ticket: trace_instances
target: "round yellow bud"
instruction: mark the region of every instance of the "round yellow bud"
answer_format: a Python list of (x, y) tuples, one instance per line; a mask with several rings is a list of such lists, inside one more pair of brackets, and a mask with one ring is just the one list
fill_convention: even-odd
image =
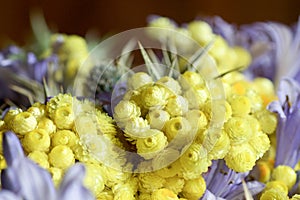
[(8, 128), (12, 129), (11, 124), (14, 117), (18, 114), (22, 112), (22, 109), (18, 108), (16, 109), (9, 109), (5, 115), (3, 119), (3, 120)]
[(257, 156), (257, 159), (262, 157), (266, 151), (270, 148), (270, 142), (269, 137), (265, 134), (261, 132), (256, 133), (254, 136), (250, 138), (249, 143), (253, 148)]
[(73, 132), (69, 130), (62, 130), (58, 131), (54, 134), (53, 134), (51, 142), (52, 142), (52, 146), (63, 145), (65, 145), (71, 148), (71, 149), (78, 143), (79, 139), (79, 137)]
[(60, 183), (62, 179), (63, 175), (63, 170), (59, 168), (54, 167), (50, 167), (48, 170), (50, 173), (53, 181), (56, 187), (57, 186), (60, 184)]
[(42, 129), (36, 129), (26, 134), (25, 135), (22, 141), (23, 146), (25, 150), (29, 153), (29, 152), (38, 151), (42, 151), (47, 152), (49, 149), (51, 142), (50, 137), (48, 133)]
[(177, 176), (172, 176), (174, 177), (167, 178), (165, 183), (164, 186), (166, 188), (172, 191), (176, 194), (179, 194), (182, 190), (184, 186), (185, 182), (185, 180), (184, 179)]
[(280, 190), (278, 190), (275, 188), (271, 189), (270, 189), (266, 191), (261, 195), (260, 200), (272, 200), (270, 199), (274, 200), (272, 199), (277, 200), (287, 200), (289, 199), (287, 195), (286, 195)]
[(233, 116), (244, 116), (249, 114), (251, 110), (251, 105), (250, 101), (248, 97), (244, 95), (233, 95), (230, 99), (230, 103), (232, 111)]
[(73, 108), (70, 106), (66, 107), (61, 107), (56, 109), (53, 120), (57, 127), (57, 128), (62, 129), (72, 129), (73, 125), (74, 125), (74, 121), (75, 117), (74, 115)]
[(232, 48), (232, 51), (233, 49), (238, 59), (236, 59), (236, 61), (235, 66), (237, 67), (241, 67), (245, 68), (248, 67), (251, 62), (251, 58), (252, 60), (250, 53), (245, 49), (241, 47), (237, 46), (236, 46)]
[(226, 53), (228, 50), (228, 45), (224, 38), (219, 35), (217, 35), (214, 37), (214, 41), (212, 46), (209, 50), (209, 54), (213, 56), (216, 59), (217, 63), (222, 63), (224, 59), (227, 59), (226, 54)]
[(283, 194), (288, 195), (288, 187), (281, 181), (271, 181), (267, 183), (264, 189), (266, 191), (272, 189), (272, 188), (278, 190), (276, 191), (281, 191)]
[(159, 84), (163, 84), (162, 85), (167, 88), (175, 94), (178, 95), (182, 94), (181, 93), (181, 87), (178, 82), (179, 81), (177, 81), (170, 77), (166, 76), (165, 76), (161, 78), (155, 83)]
[[(192, 173), (196, 173), (201, 172), (197, 175), (199, 175), (202, 173), (207, 171), (209, 165), (207, 151), (202, 145), (194, 143), (195, 144), (190, 145), (188, 148), (179, 159), (180, 162), (182, 167), (185, 171), (191, 171), (196, 170)], [(199, 167), (200, 167), (202, 168), (198, 168)], [(197, 170), (194, 169), (196, 169), (197, 167)]]
[(172, 141), (176, 136), (180, 134), (180, 135), (184, 135), (188, 136), (191, 129), (191, 127), (189, 123), (186, 118), (182, 117), (174, 117), (176, 118), (171, 118), (170, 120), (166, 122), (164, 129), (165, 129), (165, 133), (168, 139), (168, 141)]
[(164, 188), (162, 188), (157, 190), (156, 190), (152, 192), (151, 199), (152, 200), (178, 200), (178, 198), (176, 194), (172, 191), (168, 189)]
[(92, 191), (95, 196), (97, 196), (103, 191), (104, 187), (105, 180), (104, 180), (101, 167), (97, 164), (87, 163), (85, 163), (86, 169), (86, 175), (84, 181), (84, 185)]
[(118, 121), (122, 122), (126, 122), (128, 120), (132, 118), (139, 117), (141, 114), (140, 108), (132, 101), (126, 100), (121, 100), (116, 106), (114, 109), (114, 118)]
[(156, 156), (159, 152), (165, 148), (168, 143), (167, 141), (167, 137), (165, 136), (163, 132), (159, 131), (160, 130), (153, 129), (153, 132), (155, 132), (152, 136), (144, 138), (138, 138), (136, 142), (137, 152), (140, 155), (146, 159), (150, 159)]
[(203, 87), (205, 83), (204, 79), (202, 77), (199, 73), (191, 71), (187, 71), (179, 77), (179, 82), (183, 90), (187, 90), (191, 88), (192, 87), (197, 87), (195, 86), (202, 87)]
[(35, 129), (37, 125), (37, 121), (36, 119), (31, 113), (27, 112), (21, 112), (14, 117), (11, 122), (11, 127), (12, 129), (15, 133), (23, 135)]
[(205, 102), (209, 99), (209, 94), (206, 88), (201, 86), (202, 87), (195, 87), (191, 88), (186, 91), (185, 92), (183, 96), (187, 99), (189, 104), (188, 104), (190, 109), (199, 109), (201, 105), (203, 107)]
[(147, 120), (146, 120), (141, 117), (134, 117), (136, 118), (132, 118), (126, 122), (125, 128), (125, 132), (126, 134), (134, 139), (138, 137), (144, 137), (146, 134), (146, 130), (147, 132), (150, 128), (150, 125), (149, 125)]
[(228, 152), (230, 148), (230, 140), (226, 132), (222, 130), (221, 135), (215, 144), (213, 148), (209, 153), (208, 155), (210, 159), (215, 160), (219, 159), (223, 159)]
[(163, 110), (157, 109), (153, 110), (151, 110), (146, 117), (149, 123), (151, 128), (153, 129), (162, 130), (165, 124), (170, 118), (170, 117), (169, 113)]
[(160, 87), (157, 85), (149, 85), (145, 87), (144, 86), (141, 92), (141, 102), (144, 107), (144, 108), (148, 109), (153, 108), (161, 108), (165, 106), (167, 102), (164, 88)]
[(128, 79), (127, 84), (127, 86), (129, 90), (135, 90), (140, 88), (145, 85), (153, 82), (152, 78), (146, 73), (144, 72), (138, 72), (134, 74)]
[(203, 21), (193, 21), (188, 24), (188, 29), (191, 34), (192, 38), (194, 39), (202, 45), (206, 45), (207, 44), (213, 39), (214, 35), (212, 30), (209, 24)]
[(195, 109), (193, 110), (189, 110), (185, 115), (185, 117), (190, 124), (193, 129), (197, 130), (205, 128), (208, 123), (208, 121), (205, 115), (202, 111)]
[(38, 129), (42, 129), (46, 131), (49, 135), (53, 134), (56, 130), (56, 127), (52, 120), (51, 120), (48, 118), (44, 117), (40, 119), (37, 126)]
[(75, 163), (75, 160), (74, 155), (72, 151), (68, 146), (64, 145), (56, 145), (51, 151), (48, 156), (49, 156), (49, 161), (52, 166), (55, 167), (63, 169), (65, 169), (69, 167)]
[(165, 109), (170, 115), (172, 117), (180, 116), (185, 114), (188, 110), (188, 100), (183, 97), (179, 95), (177, 96), (176, 96), (169, 98), (167, 103)]
[(290, 200), (300, 200), (300, 195), (299, 194), (295, 194), (295, 196), (294, 194)]
[(296, 172), (290, 167), (285, 165), (278, 165), (273, 171), (271, 177), (272, 180), (281, 181), (287, 186), (289, 190), (293, 187), (296, 182), (297, 176)]
[(44, 152), (38, 151), (34, 151), (28, 154), (28, 156), (29, 158), (42, 167), (46, 169), (48, 169), (50, 165), (49, 164), (48, 159), (48, 155)]
[(260, 124), (260, 126), (263, 132), (268, 133), (266, 134), (271, 134), (275, 132), (277, 125), (277, 118), (275, 114), (267, 110), (263, 110), (255, 114)]
[(38, 107), (33, 106), (29, 108), (28, 107), (27, 112), (28, 112), (32, 114), (36, 119), (40, 119), (45, 114), (44, 110), (42, 110)]
[(252, 135), (252, 131), (250, 126), (248, 122), (245, 118), (237, 117), (232, 117), (224, 124), (224, 128), (229, 137), (232, 144), (241, 144), (249, 140), (249, 139)]
[(186, 180), (185, 183), (182, 193), (183, 193), (184, 197), (190, 200), (197, 200), (201, 197), (202, 197), (206, 189), (206, 184), (204, 179), (201, 175), (199, 178), (190, 180)]
[(245, 143), (246, 144), (237, 145), (233, 145), (230, 150), (224, 158), (225, 161), (227, 166), (237, 172), (245, 172), (250, 170), (254, 167), (256, 160), (256, 154), (255, 154), (253, 149), (252, 148), (249, 144)]

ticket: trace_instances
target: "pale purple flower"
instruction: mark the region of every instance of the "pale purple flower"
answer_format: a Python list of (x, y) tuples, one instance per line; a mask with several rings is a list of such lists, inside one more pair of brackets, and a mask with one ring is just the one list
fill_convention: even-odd
[(239, 43), (248, 49), (251, 53), (253, 57), (253, 62), (249, 68), (253, 73), (254, 75), (266, 77), (272, 80), (276, 85), (283, 77), (300, 78), (300, 18), (297, 25), (294, 31), (292, 27), (280, 23), (274, 22), (260, 22), (249, 25), (245, 25), (241, 27), (240, 32), (239, 38)]
[(279, 165), (287, 165), (294, 168), (300, 159), (300, 96), (300, 88), (299, 84), (295, 80), (288, 78), (284, 78), (280, 83), (278, 90), (278, 96), (279, 100), (271, 103), (268, 107), (269, 110), (273, 112), (278, 113), (278, 121), (276, 133), (277, 143), (276, 150), (275, 167)]
[(19, 106), (28, 106), (29, 103), (27, 98), (11, 89), (12, 84), (21, 88), (27, 88), (30, 90), (36, 90), (35, 86), (37, 85), (41, 86), (43, 83), (43, 78), (47, 79), (47, 74), (50, 63), (53, 63), (55, 67), (57, 63), (57, 58), (54, 56), (52, 56), (39, 60), (34, 53), (26, 51), (18, 47), (14, 46), (10, 46), (0, 52), (0, 83), (1, 87), (0, 96), (0, 101), (4, 102), (6, 98), (7, 99)]
[(38, 200), (42, 199), (49, 200), (65, 200), (69, 199), (76, 200), (90, 200), (94, 199), (91, 193), (83, 186), (82, 182), (84, 177), (85, 171), (84, 167), (78, 163), (68, 170), (59, 188), (56, 190), (49, 173), (25, 156), (19, 140), (13, 132), (5, 132), (3, 138), (3, 151), (8, 167), (1, 172), (1, 181), (2, 189), (0, 192), (0, 199), (15, 199)]
[(201, 199), (222, 200), (232, 199), (239, 200), (244, 200), (245, 195), (243, 187), (242, 182), (244, 179), (248, 188), (250, 192), (253, 196), (261, 192), (264, 188), (264, 184), (257, 181), (247, 181), (247, 177), (249, 174), (249, 172), (243, 173), (239, 173), (232, 170), (228, 168), (223, 160), (215, 160), (211, 166), (208, 172), (203, 175), (207, 185), (207, 189), (204, 195)]

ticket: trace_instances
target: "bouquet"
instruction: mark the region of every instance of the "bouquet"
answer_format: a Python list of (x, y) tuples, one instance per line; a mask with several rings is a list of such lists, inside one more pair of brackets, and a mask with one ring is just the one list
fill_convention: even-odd
[(24, 47), (10, 46), (0, 52), (1, 113), (0, 124), (1, 143), (0, 154), (1, 184), (0, 199), (117, 199), (159, 200), (234, 199), (294, 199), (300, 199), (299, 179), (300, 143), (300, 132), (298, 125), (300, 118), (299, 98), (300, 94), (300, 21), (293, 26), (289, 26), (275, 22), (260, 22), (238, 26), (226, 22), (218, 16), (202, 18), (180, 25), (167, 17), (151, 16), (147, 27), (129, 30), (109, 37), (97, 43), (76, 35), (53, 33), (46, 28), (41, 32), (34, 28), (37, 40), (33, 45)]

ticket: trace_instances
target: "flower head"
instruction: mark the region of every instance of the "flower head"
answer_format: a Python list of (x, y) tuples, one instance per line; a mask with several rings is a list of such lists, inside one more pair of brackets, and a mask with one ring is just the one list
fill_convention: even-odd
[(93, 197), (89, 191), (83, 186), (82, 182), (85, 172), (83, 166), (78, 164), (69, 169), (61, 183), (60, 187), (56, 190), (52, 181), (50, 174), (25, 156), (18, 138), (13, 132), (6, 132), (3, 136), (3, 147), (4, 155), (8, 167), (1, 172), (1, 181), (2, 189), (0, 192), (0, 197), (6, 197), (9, 199), (29, 199), (33, 200), (46, 199), (52, 200), (77, 199), (77, 200), (84, 199), (93, 199)]

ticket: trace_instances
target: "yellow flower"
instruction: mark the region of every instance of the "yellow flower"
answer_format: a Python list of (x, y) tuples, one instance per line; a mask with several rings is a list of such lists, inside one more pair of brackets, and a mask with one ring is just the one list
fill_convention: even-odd
[(288, 188), (285, 183), (284, 183), (281, 181), (271, 181), (267, 183), (264, 189), (264, 191), (266, 191), (272, 189), (276, 189), (277, 191), (281, 191), (283, 194), (288, 195)]
[(201, 197), (202, 197), (206, 189), (206, 184), (204, 179), (201, 175), (199, 178), (185, 181), (185, 186), (184, 184), (183, 192), (182, 192), (184, 196), (185, 197), (190, 200), (197, 200)]
[(230, 150), (224, 158), (227, 166), (237, 172), (245, 172), (250, 170), (254, 167), (256, 160), (256, 155), (253, 149), (248, 143), (243, 143), (245, 144), (237, 145), (232, 145)]
[(71, 148), (71, 149), (78, 143), (79, 139), (77, 135), (73, 132), (69, 130), (62, 130), (58, 131), (54, 134), (53, 135), (51, 140), (52, 144), (53, 147), (59, 145), (65, 145)]
[(53, 134), (56, 130), (56, 126), (53, 122), (53, 121), (48, 118), (44, 117), (42, 118), (38, 121), (38, 123), (37, 128), (40, 129), (42, 129), (46, 131), (49, 135)]
[(128, 79), (127, 84), (127, 86), (129, 90), (136, 90), (140, 88), (145, 85), (149, 84), (153, 82), (152, 78), (146, 73), (144, 72), (138, 72), (134, 74)]
[(49, 156), (49, 161), (52, 166), (55, 167), (63, 169), (65, 169), (69, 167), (75, 163), (75, 160), (74, 155), (72, 151), (68, 146), (64, 145), (56, 145), (51, 151), (48, 156)]
[(185, 114), (188, 110), (188, 101), (182, 96), (179, 95), (169, 98), (167, 103), (165, 109), (170, 115), (172, 117), (180, 116)]
[(274, 200), (272, 199), (281, 200), (287, 200), (289, 199), (288, 196), (283, 193), (282, 190), (278, 190), (274, 188), (272, 189), (270, 189), (266, 191), (261, 195), (260, 200), (272, 200), (270, 199)]
[(45, 169), (48, 169), (50, 165), (49, 164), (48, 159), (48, 155), (44, 152), (38, 151), (34, 151), (30, 153), (29, 152), (28, 157), (36, 163), (38, 164)]
[(140, 155), (146, 159), (150, 159), (154, 157), (162, 151), (166, 146), (168, 144), (167, 139), (163, 132), (160, 131), (155, 129), (150, 129), (152, 130), (151, 134), (153, 134), (149, 137), (143, 138), (138, 138), (136, 142), (137, 152)]
[(84, 179), (84, 185), (91, 190), (96, 197), (102, 192), (105, 186), (105, 179), (104, 179), (102, 174), (103, 172), (98, 164), (86, 163), (85, 162), (86, 171), (86, 175)]
[(163, 189), (160, 189), (153, 191), (151, 196), (151, 200), (178, 200), (178, 198), (176, 194), (172, 191), (166, 188), (161, 188)]
[(296, 172), (291, 168), (291, 167), (283, 165), (279, 165), (272, 171), (271, 180), (282, 181), (288, 188), (290, 190), (296, 182), (297, 176)]
[(75, 118), (72, 106), (71, 105), (64, 107), (60, 107), (55, 110), (54, 114), (52, 119), (57, 127), (57, 128), (62, 129), (72, 129), (73, 127)]
[(229, 102), (230, 102), (231, 107), (233, 116), (240, 116), (242, 117), (249, 114), (251, 110), (251, 103), (248, 97), (244, 95), (232, 95)]
[(163, 110), (159, 109), (155, 109), (150, 111), (146, 117), (149, 123), (151, 128), (153, 129), (162, 130), (165, 124), (170, 118), (170, 117), (169, 113)]
[(141, 193), (142, 192), (152, 192), (158, 189), (162, 188), (166, 180), (163, 178), (159, 176), (154, 173), (148, 172), (150, 173), (141, 173), (138, 175), (139, 181), (139, 185)]
[(179, 76), (178, 80), (183, 90), (189, 90), (190, 88), (197, 87), (203, 87), (205, 85), (205, 81), (204, 80), (200, 74), (192, 71), (186, 71), (180, 76)]
[(53, 181), (56, 187), (57, 186), (60, 184), (60, 183), (62, 179), (63, 175), (63, 170), (59, 168), (54, 167), (50, 167), (48, 170), (50, 173)]
[[(165, 128), (164, 126), (166, 136), (167, 136), (169, 142), (173, 140), (174, 138), (178, 137), (178, 138), (182, 136), (187, 136), (188, 138), (191, 128), (191, 127), (189, 123), (186, 118), (182, 117), (176, 117), (171, 119), (165, 123)], [(190, 139), (189, 137), (188, 139)]]
[(162, 108), (166, 105), (167, 101), (166, 96), (167, 98), (166, 90), (162, 87), (158, 85), (147, 85), (142, 88), (141, 95), (141, 102), (143, 106), (143, 107), (147, 109)]
[[(12, 130), (16, 133), (22, 135), (24, 135), (29, 132), (34, 130), (35, 129), (37, 125), (37, 121), (35, 117), (29, 112), (23, 112), (16, 114), (13, 118), (10, 125), (11, 125)], [(6, 121), (6, 119), (3, 120)], [(9, 119), (9, 116), (8, 117)]]
[(221, 133), (221, 135), (217, 141), (216, 142), (212, 150), (208, 153), (208, 157), (213, 160), (222, 159), (224, 158), (227, 153), (228, 153), (231, 146), (230, 145), (230, 140), (226, 132), (223, 130)]
[(174, 192), (175, 194), (179, 194), (182, 190), (184, 186), (185, 182), (185, 180), (184, 179), (177, 176), (172, 176), (174, 177), (166, 178), (166, 181), (164, 185), (165, 188), (170, 190)]
[(36, 129), (26, 134), (25, 135), (22, 142), (24, 148), (28, 153), (30, 152), (37, 151), (41, 151), (45, 152), (48, 151), (51, 143), (50, 137), (48, 133), (42, 129)]
[(171, 77), (165, 76), (161, 78), (155, 83), (160, 84), (161, 84), (167, 88), (171, 91), (174, 92), (175, 95), (180, 95), (182, 91), (181, 92), (181, 87), (179, 83), (177, 83), (179, 82), (175, 80)]
[(116, 106), (114, 109), (114, 117), (117, 122), (125, 122), (130, 119), (133, 118), (139, 117), (141, 114), (140, 108), (132, 101), (125, 100), (121, 100)]
[(203, 21), (193, 21), (188, 24), (188, 29), (191, 34), (191, 35), (193, 38), (194, 39), (202, 45), (205, 45), (209, 43), (214, 37), (213, 31), (212, 30), (209, 24)]
[(224, 124), (224, 128), (230, 139), (231, 143), (236, 145), (239, 144), (243, 144), (241, 143), (247, 142), (252, 135), (252, 131), (247, 119), (239, 117), (232, 117)]

